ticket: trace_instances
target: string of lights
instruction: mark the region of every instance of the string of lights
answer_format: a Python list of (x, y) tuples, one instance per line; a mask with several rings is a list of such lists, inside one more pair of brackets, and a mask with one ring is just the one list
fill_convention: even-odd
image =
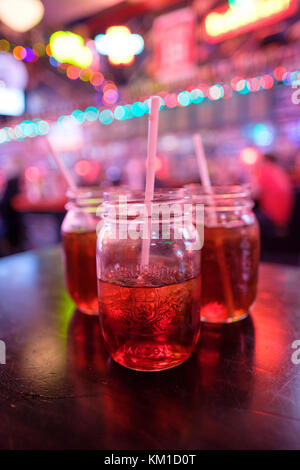
[[(30, 62), (36, 62), (41, 57), (47, 55), (47, 47), (44, 43), (40, 42), (35, 43), (32, 47), (25, 47), (20, 45), (16, 45), (11, 43), (7, 40), (3, 38), (4, 39), (0, 39), (0, 52), (11, 52), (16, 59), (21, 61)], [(49, 53), (49, 48), (48, 51)]]
[[(295, 82), (300, 79), (300, 71), (289, 72), (283, 67), (278, 67), (270, 74), (266, 74), (262, 76), (249, 78), (245, 79), (241, 77), (234, 77), (229, 84), (217, 84), (210, 86), (206, 84), (201, 84), (195, 88), (191, 87), (178, 93), (173, 93), (163, 92), (159, 93), (161, 100), (161, 109), (168, 108), (186, 107), (193, 104), (200, 104), (205, 101), (217, 101), (223, 99), (229, 99), (235, 95), (244, 95), (262, 90), (271, 90), (274, 86), (282, 84), (287, 86), (291, 86)], [(87, 122), (94, 122), (98, 120), (102, 125), (108, 125), (114, 122), (143, 116), (149, 112), (149, 98), (142, 101), (137, 101), (131, 104), (119, 105), (112, 108), (89, 106), (83, 111), (78, 109), (73, 111), (70, 115), (62, 115), (55, 121), (50, 122), (45, 120), (37, 119), (31, 120), (26, 120), (12, 127), (5, 127), (0, 130), (0, 144), (45, 135), (49, 133), (53, 124), (59, 124), (71, 121), (76, 124), (81, 125)]]
[[(61, 72), (65, 74), (68, 79), (73, 80), (80, 80), (83, 82), (90, 83), (96, 91), (101, 91), (104, 95), (102, 101), (104, 105), (109, 106), (115, 104), (119, 97), (118, 89), (114, 82), (110, 81), (106, 81), (104, 76), (101, 72), (90, 67), (80, 67), (70, 63), (64, 63), (60, 62), (53, 56), (50, 45), (42, 42), (37, 42), (31, 47), (25, 47), (21, 45), (16, 45), (11, 43), (5, 39), (0, 39), (0, 52), (6, 53), (11, 52), (16, 60), (32, 63), (37, 62), (40, 58), (48, 59), (51, 66), (58, 68)], [(109, 92), (106, 97), (106, 91), (102, 88), (106, 86), (106, 88), (114, 89), (116, 92)]]

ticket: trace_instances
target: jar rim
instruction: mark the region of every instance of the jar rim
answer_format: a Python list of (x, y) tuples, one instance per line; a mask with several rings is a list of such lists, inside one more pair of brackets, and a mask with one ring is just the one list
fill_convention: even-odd
[(83, 210), (87, 212), (95, 213), (96, 215), (99, 206), (103, 203), (104, 194), (104, 190), (102, 188), (91, 186), (84, 187), (79, 187), (77, 192), (75, 192), (70, 189), (68, 189), (66, 194), (68, 198), (68, 201), (64, 208), (68, 211), (72, 209), (78, 209)]
[(195, 184), (189, 184), (184, 186), (188, 193), (190, 193), (192, 197), (195, 196), (203, 197), (204, 199), (208, 199), (213, 198), (214, 201), (220, 201), (228, 199), (237, 198), (251, 198), (251, 186), (248, 184), (243, 184), (221, 185), (215, 185), (211, 187), (213, 193), (209, 193), (199, 182)]
[(212, 186), (211, 188), (212, 192), (210, 193), (200, 184), (191, 184), (185, 186), (186, 189), (194, 203), (204, 204), (205, 211), (211, 211), (228, 212), (248, 209), (252, 209), (254, 205), (252, 198), (252, 192), (250, 184), (239, 184)]
[(91, 186), (84, 186), (82, 187), (78, 187), (78, 191), (74, 192), (73, 190), (69, 188), (66, 193), (67, 197), (68, 197), (69, 201), (83, 201), (86, 199), (95, 198), (99, 198), (99, 199), (103, 197), (104, 191), (102, 188)]
[[(183, 200), (191, 200), (191, 195), (187, 192), (185, 188), (182, 187), (178, 188), (160, 188), (155, 190), (153, 196), (152, 200), (146, 202), (152, 204), (177, 202)], [(124, 189), (117, 193), (118, 192), (105, 194), (104, 201), (104, 205), (117, 205), (120, 200), (115, 198), (115, 196), (120, 196), (126, 198), (126, 202), (130, 204), (137, 204), (137, 205), (145, 203), (145, 191), (141, 190), (136, 190)]]
[[(139, 214), (145, 214), (145, 209), (147, 214), (147, 215), (142, 216), (148, 218), (155, 218), (155, 214), (160, 205), (165, 206), (169, 205), (169, 206), (177, 204), (181, 205), (191, 203), (193, 199), (182, 186), (181, 188), (160, 188), (155, 191), (151, 201), (145, 201), (145, 192), (136, 190), (125, 192), (119, 194), (120, 198), (116, 199), (114, 194), (113, 200), (104, 200), (102, 216), (105, 219), (110, 219), (110, 215), (111, 211), (116, 211), (112, 213), (117, 217), (118, 221), (123, 218), (127, 219), (128, 215), (126, 210), (123, 209), (128, 205), (131, 209), (133, 207), (137, 210)], [(184, 213), (188, 215), (188, 210)], [(138, 215), (132, 216), (134, 219)]]

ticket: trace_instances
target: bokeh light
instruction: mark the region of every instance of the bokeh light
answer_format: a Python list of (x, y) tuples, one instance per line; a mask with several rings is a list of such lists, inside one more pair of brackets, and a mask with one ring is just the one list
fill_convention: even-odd
[(126, 117), (126, 108), (123, 106), (117, 106), (114, 110), (114, 115), (115, 119), (120, 120), (124, 120)]
[(10, 49), (10, 43), (5, 39), (1, 39), (0, 42), (0, 52), (8, 52)]
[(77, 161), (74, 168), (76, 173), (80, 176), (84, 177), (84, 176), (88, 175), (91, 169), (91, 165), (89, 161), (87, 160), (81, 160)]
[(253, 4), (253, 0), (228, 0), (228, 1), (230, 8), (240, 8), (244, 6), (247, 2), (250, 3), (252, 2)]
[(112, 112), (109, 110), (102, 110), (100, 114), (99, 119), (101, 123), (107, 125), (113, 122), (114, 118)]
[(113, 166), (109, 166), (106, 171), (106, 178), (111, 181), (114, 182), (119, 180), (121, 175), (121, 173), (120, 169), (116, 166), (112, 165)]
[(240, 156), (242, 162), (247, 165), (253, 165), (258, 161), (259, 157), (259, 152), (253, 147), (246, 147), (241, 151)]
[(210, 86), (209, 93), (209, 98), (212, 100), (217, 100), (221, 99), (224, 95), (224, 90), (222, 86), (220, 85), (215, 85), (211, 87)]
[(191, 97), (193, 103), (201, 103), (204, 99), (204, 95), (201, 89), (192, 89), (190, 93)]
[(259, 123), (254, 126), (253, 131), (253, 139), (255, 143), (256, 144), (260, 146), (268, 146), (272, 144), (274, 140), (274, 129), (269, 125), (263, 123)]
[(91, 50), (84, 45), (84, 39), (79, 35), (69, 31), (57, 31), (51, 35), (50, 39), (50, 43), (51, 51), (53, 56), (58, 62), (63, 63), (68, 63), (83, 68), (88, 68), (91, 64), (93, 59), (93, 55)]
[(37, 132), (40, 135), (45, 135), (49, 132), (50, 128), (49, 122), (42, 120), (36, 124)]
[(104, 93), (103, 98), (103, 103), (106, 105), (113, 105), (118, 101), (119, 97), (119, 93), (116, 89), (112, 88), (110, 88)]
[(96, 86), (100, 86), (103, 82), (104, 81), (104, 77), (102, 73), (98, 72), (94, 72), (96, 73), (93, 73), (90, 79), (91, 84), (96, 87)]
[(78, 124), (82, 124), (84, 122), (85, 118), (85, 113), (83, 111), (79, 110), (74, 110), (71, 115), (74, 118)]
[(192, 101), (190, 93), (186, 91), (182, 91), (184, 92), (179, 93), (177, 98), (178, 100), (179, 105), (185, 107), (190, 105)]
[(146, 112), (146, 107), (144, 103), (138, 102), (136, 102), (132, 104), (131, 109), (132, 114), (134, 117), (138, 117), (143, 116)]
[(42, 20), (44, 13), (44, 8), (43, 3), (39, 0), (23, 1), (25, 0), (10, 0), (6, 1), (1, 0), (1, 22), (3, 23), (13, 30), (19, 33), (23, 33), (28, 31), (36, 25)]
[(35, 57), (35, 53), (34, 53), (33, 49), (29, 48), (31, 47), (27, 47), (25, 48), (26, 54), (24, 58), (25, 61), (30, 62), (34, 61)]
[(19, 60), (23, 60), (26, 56), (26, 49), (24, 47), (20, 46), (16, 46), (13, 50), (13, 54), (16, 59)]
[(92, 76), (92, 71), (89, 69), (84, 69), (80, 70), (79, 76), (82, 81), (86, 82), (90, 81), (90, 79)]
[(60, 63), (53, 57), (51, 57), (53, 56), (49, 57), (49, 61), (52, 66), (57, 67), (58, 67)]
[(44, 43), (40, 42), (35, 42), (37, 43), (34, 43), (33, 47), (37, 52), (39, 56), (44, 56), (46, 53), (46, 47)]
[(165, 98), (165, 103), (168, 108), (174, 108), (176, 107), (178, 103), (177, 99), (177, 95), (174, 93), (168, 93)]
[(236, 83), (236, 88), (235, 88), (238, 93), (243, 94), (248, 94), (250, 91), (251, 84), (247, 81), (249, 80), (242, 79)]
[(70, 65), (67, 67), (66, 74), (67, 72), (67, 77), (72, 80), (77, 80), (79, 78), (80, 68), (79, 68), (75, 66)]
[(254, 77), (248, 80), (249, 86), (251, 92), (255, 92), (259, 90), (260, 88), (260, 80), (258, 78)]
[(282, 81), (283, 77), (286, 72), (286, 68), (281, 66), (279, 66), (274, 69), (273, 74), (276, 80), (278, 81)]
[(261, 77), (261, 85), (263, 89), (267, 90), (272, 88), (274, 84), (274, 80), (272, 76), (267, 74)]
[(5, 129), (0, 129), (0, 143), (2, 143), (6, 142), (7, 138), (7, 133)]
[(30, 182), (35, 182), (39, 181), (40, 177), (41, 177), (41, 173), (39, 168), (35, 166), (30, 166), (26, 168), (24, 174), (26, 179)]
[(110, 63), (113, 65), (130, 65), (134, 60), (134, 56), (140, 54), (144, 48), (144, 42), (142, 37), (137, 34), (132, 34), (130, 29), (126, 26), (112, 26), (107, 29), (105, 35), (100, 34), (95, 37), (96, 50), (100, 53), (98, 54), (107, 55)]
[(97, 120), (98, 116), (98, 109), (95, 107), (91, 106), (87, 108), (86, 109), (84, 113), (84, 119), (90, 122), (93, 122)]

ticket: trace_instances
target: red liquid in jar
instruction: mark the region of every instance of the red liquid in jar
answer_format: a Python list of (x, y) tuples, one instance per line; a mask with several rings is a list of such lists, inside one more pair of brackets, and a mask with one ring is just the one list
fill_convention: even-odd
[(200, 285), (200, 275), (195, 278), (171, 285), (138, 287), (115, 284), (98, 280), (100, 312), (100, 317), (103, 335), (111, 355), (115, 361), (126, 367), (137, 370), (152, 371), (171, 368), (185, 361), (192, 353), (199, 336), (199, 319), (201, 286)]
[(234, 227), (205, 227), (204, 236), (204, 244), (201, 251), (202, 261), (202, 298), (201, 319), (211, 322), (223, 322), (228, 323), (236, 321), (247, 316), (250, 307), (254, 301), (256, 294), (260, 244), (259, 239), (258, 226), (256, 222), (253, 224)]
[(96, 243), (97, 235), (95, 231), (77, 233), (75, 232), (63, 232), (62, 237), (64, 251), (66, 279), (67, 287), (70, 295), (80, 310), (85, 313), (90, 314), (98, 314), (98, 308), (97, 282), (96, 271)]

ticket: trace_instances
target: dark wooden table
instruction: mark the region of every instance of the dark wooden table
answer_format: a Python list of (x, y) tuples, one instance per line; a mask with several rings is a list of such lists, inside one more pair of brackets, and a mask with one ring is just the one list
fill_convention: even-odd
[(251, 317), (235, 325), (203, 329), (196, 354), (182, 366), (169, 371), (157, 373), (137, 373), (125, 369), (109, 360), (99, 336), (98, 320), (76, 312), (65, 291), (59, 247), (47, 251), (17, 255), (0, 260), (0, 339), (7, 343), (7, 364), (0, 366), (0, 448), (9, 449), (39, 448), (44, 449), (80, 448), (121, 449), (300, 449), (300, 365), (293, 364), (291, 343), (300, 338), (300, 269), (274, 265), (261, 265), (258, 298)]

